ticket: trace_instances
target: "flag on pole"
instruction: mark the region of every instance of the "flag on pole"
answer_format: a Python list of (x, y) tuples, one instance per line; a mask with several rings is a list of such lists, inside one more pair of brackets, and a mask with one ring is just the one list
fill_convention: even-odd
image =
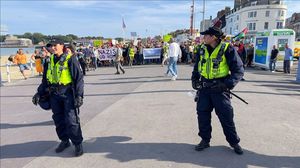
[(122, 18), (122, 28), (125, 29), (126, 27), (125, 22), (123, 16)]
[(225, 13), (222, 17), (214, 19), (212, 25), (212, 27), (216, 27), (221, 29), (225, 27), (226, 26), (226, 22)]
[(234, 35), (233, 39), (240, 39), (245, 37), (245, 36), (248, 32), (248, 27), (245, 28), (239, 33), (235, 36)]

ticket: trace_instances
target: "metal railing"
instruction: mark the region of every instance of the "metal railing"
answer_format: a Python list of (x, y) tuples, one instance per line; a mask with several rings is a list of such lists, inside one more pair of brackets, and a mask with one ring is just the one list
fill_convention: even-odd
[[(11, 81), (11, 75), (15, 73), (21, 73), (18, 71), (11, 72), (11, 66), (14, 64), (10, 61), (7, 61), (5, 67), (6, 65), (6, 70), (7, 82), (10, 83)], [(35, 75), (33, 63), (34, 63), (33, 60), (30, 60), (29, 63), (30, 64), (31, 76), (32, 77)], [(2, 83), (4, 82), (2, 78), (2, 72), (1, 74), (1, 83)]]

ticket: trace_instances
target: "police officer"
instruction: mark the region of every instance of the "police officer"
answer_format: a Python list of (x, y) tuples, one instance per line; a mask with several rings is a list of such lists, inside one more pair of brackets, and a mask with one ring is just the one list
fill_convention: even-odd
[(83, 140), (82, 133), (79, 121), (79, 108), (83, 103), (83, 88), (84, 84), (82, 71), (78, 62), (75, 56), (70, 53), (64, 53), (64, 42), (59, 40), (55, 40), (50, 43), (53, 47), (53, 53), (50, 57), (50, 62), (44, 65), (44, 70), (42, 82), (38, 88), (38, 92), (34, 95), (32, 100), (35, 105), (38, 104), (41, 97), (49, 93), (50, 97), (50, 103), (53, 113), (52, 117), (54, 121), (56, 128), (57, 135), (61, 142), (56, 149), (55, 148), (56, 153), (60, 153), (70, 146), (70, 140), (75, 146), (75, 156), (79, 156), (83, 154), (82, 142)]
[(211, 124), (211, 113), (214, 109), (221, 123), (227, 141), (237, 154), (243, 154), (243, 151), (239, 144), (240, 138), (238, 137), (233, 119), (233, 108), (231, 105), (229, 90), (233, 89), (236, 84), (241, 80), (244, 74), (243, 64), (235, 49), (229, 45), (230, 44), (221, 42), (222, 32), (219, 28), (211, 27), (209, 29), (201, 33), (204, 37), (204, 44), (202, 44), (196, 55), (196, 62), (192, 74), (192, 87), (198, 91), (197, 109), (197, 113), (199, 132), (198, 134), (202, 140), (195, 148), (195, 150), (200, 151), (210, 146), (211, 133), (212, 129)]

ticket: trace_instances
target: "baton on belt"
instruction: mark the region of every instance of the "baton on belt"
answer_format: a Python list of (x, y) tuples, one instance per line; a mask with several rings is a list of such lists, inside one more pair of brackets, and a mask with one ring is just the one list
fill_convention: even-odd
[(234, 93), (229, 90), (228, 91), (228, 92), (240, 100), (246, 104), (247, 104), (249, 103)]

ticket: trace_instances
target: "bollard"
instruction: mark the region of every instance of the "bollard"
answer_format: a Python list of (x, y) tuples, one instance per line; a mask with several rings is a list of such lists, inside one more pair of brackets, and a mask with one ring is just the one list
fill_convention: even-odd
[(8, 84), (9, 83), (11, 82), (10, 73), (10, 65), (7, 61), (6, 65), (7, 77)]
[(31, 74), (32, 77), (34, 77), (34, 73), (33, 62), (31, 58), (30, 62)]

